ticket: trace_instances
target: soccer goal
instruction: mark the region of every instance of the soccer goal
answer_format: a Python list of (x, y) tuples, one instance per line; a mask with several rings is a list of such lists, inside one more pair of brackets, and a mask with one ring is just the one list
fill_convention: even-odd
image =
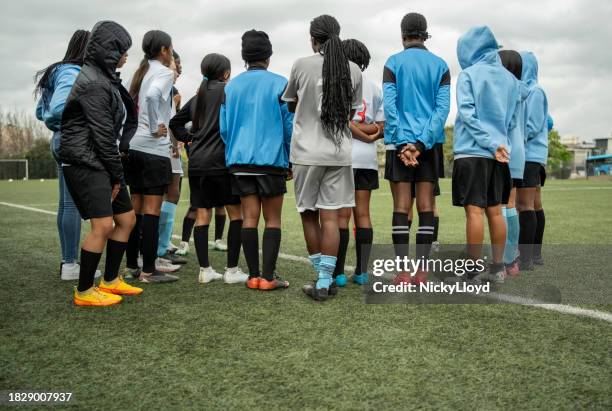
[(28, 159), (0, 159), (0, 180), (28, 180), (29, 175)]

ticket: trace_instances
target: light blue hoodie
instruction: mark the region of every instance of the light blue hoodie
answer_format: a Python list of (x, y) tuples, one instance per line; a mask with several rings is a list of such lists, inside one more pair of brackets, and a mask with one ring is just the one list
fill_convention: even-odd
[(458, 111), (455, 123), (453, 148), (455, 159), (466, 157), (479, 157), (494, 158), (496, 149), (501, 145), (510, 148), (509, 133), (516, 125), (519, 97), (519, 84), (515, 77), (502, 66), (498, 53), (498, 44), (491, 30), (486, 26), (479, 26), (471, 29), (458, 39), (457, 54), (462, 70), (457, 81), (457, 101)]
[(522, 60), (522, 80), (527, 84), (529, 91), (525, 107), (525, 130), (526, 140), (525, 145), (526, 161), (539, 163), (545, 166), (547, 161), (548, 151), (548, 106), (546, 94), (537, 82), (538, 70), (538, 63), (533, 53), (529, 52), (520, 52)]
[(81, 70), (80, 66), (73, 64), (61, 64), (55, 68), (51, 76), (47, 85), (44, 89), (36, 107), (36, 115), (37, 119), (44, 122), (47, 128), (54, 132), (59, 131), (61, 123), (61, 119), (66, 100), (77, 77)]

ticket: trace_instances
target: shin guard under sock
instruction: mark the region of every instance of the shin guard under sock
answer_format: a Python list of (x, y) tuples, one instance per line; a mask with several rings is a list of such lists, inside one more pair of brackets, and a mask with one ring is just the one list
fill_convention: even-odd
[(208, 238), (209, 226), (207, 225), (195, 226), (193, 233), (194, 237), (194, 242), (199, 265), (200, 267), (205, 268), (210, 266), (209, 260), (208, 249)]
[(396, 256), (403, 258), (409, 254), (409, 242), (410, 226), (411, 224), (406, 213), (393, 212), (392, 221), (392, 239)]
[(281, 238), (281, 228), (265, 228), (263, 235), (263, 259), (262, 274), (263, 278), (270, 281), (273, 280), (278, 256), (280, 248)]
[(133, 228), (128, 241), (128, 245), (126, 251), (126, 266), (131, 269), (138, 269), (138, 263), (137, 259), (141, 249), (142, 222), (143, 216), (140, 214), (136, 214), (136, 222)]
[(79, 278), (78, 283), (77, 290), (81, 292), (85, 291), (93, 286), (94, 282), (95, 273), (102, 255), (102, 253), (91, 252), (81, 248), (80, 267)]
[(106, 258), (104, 274), (104, 281), (108, 282), (112, 281), (117, 278), (119, 271), (120, 265), (127, 247), (128, 243), (116, 241), (108, 238), (106, 245)]
[(157, 251), (159, 239), (159, 216), (147, 214), (144, 214), (142, 222), (142, 244), (143, 264), (142, 271), (145, 273), (152, 273), (155, 268), (155, 261), (157, 257)]
[(329, 288), (333, 280), (332, 276), (336, 266), (336, 262), (337, 258), (334, 256), (325, 255), (321, 255), (321, 258), (319, 266), (319, 275), (316, 284), (316, 289)]
[(349, 240), (349, 230), (346, 228), (339, 228), (339, 244), (338, 253), (336, 261), (336, 266), (333, 273), (333, 278), (340, 274), (344, 274), (346, 256)]
[[(239, 219), (230, 221), (227, 239), (227, 267), (230, 268), (236, 267), (238, 264), (240, 252), (241, 242), (241, 232), (243, 220)], [(215, 232), (217, 227), (215, 226)]]
[(543, 209), (535, 211), (536, 217), (536, 227), (534, 241), (533, 255), (534, 259), (541, 259), (541, 255), (543, 239), (543, 236), (545, 228), (545, 217), (544, 210)]
[(193, 218), (189, 218), (187, 214), (183, 220), (182, 232), (182, 236), (181, 241), (185, 242), (189, 242), (190, 239), (192, 234), (193, 228), (195, 224), (195, 219)]
[(165, 255), (168, 251), (173, 231), (174, 221), (177, 205), (171, 202), (164, 201), (161, 208), (159, 228), (159, 241), (157, 249), (157, 255), (160, 257)]
[(419, 225), (416, 236), (416, 257), (420, 258), (422, 257), (426, 259), (429, 257), (434, 234), (434, 213), (430, 211), (428, 212), (419, 212)]
[(356, 260), (355, 274), (362, 274), (367, 272), (369, 261), (373, 240), (373, 228), (360, 228), (358, 227), (355, 234)]
[(519, 256), (521, 263), (527, 267), (530, 267), (532, 263), (533, 253), (533, 246), (535, 239), (535, 234), (537, 222), (536, 215), (534, 210), (526, 210), (519, 213), (520, 234), (519, 235), (519, 248), (520, 256)]
[(215, 235), (214, 240), (218, 240), (222, 239), (224, 231), (224, 229), (226, 221), (226, 216), (225, 214), (221, 215), (215, 214)]
[(506, 265), (512, 264), (516, 260), (518, 251), (519, 234), (520, 230), (519, 219), (517, 212), (515, 208), (502, 208), (502, 212), (505, 218), (507, 231), (506, 241), (503, 260)]
[(254, 277), (260, 276), (259, 267), (259, 257), (258, 234), (258, 228), (244, 228), (243, 226), (241, 233), (243, 250), (247, 264), (249, 272), (249, 276)]

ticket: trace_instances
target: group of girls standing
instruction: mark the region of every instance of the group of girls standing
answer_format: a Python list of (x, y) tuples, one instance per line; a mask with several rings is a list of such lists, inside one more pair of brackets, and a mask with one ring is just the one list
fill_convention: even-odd
[[(413, 202), (418, 209), (417, 256), (427, 257), (439, 231), (435, 196), (440, 194), (438, 179), (443, 176), (444, 126), (450, 106), (450, 73), (445, 62), (426, 49), (427, 23), (421, 14), (409, 13), (400, 23), (404, 50), (390, 57), (385, 64), (383, 89), (361, 76), (371, 62), (368, 48), (357, 39), (340, 40), (340, 24), (329, 14), (314, 18), (309, 26), (313, 55), (296, 60), (289, 78), (268, 71), (273, 50), (268, 34), (252, 29), (242, 35), (242, 56), (247, 70), (231, 80), (230, 59), (218, 53), (206, 54), (201, 63), (202, 81), (195, 96), (183, 104), (174, 83), (183, 70), (169, 34), (158, 30), (146, 32), (141, 46), (145, 56), (125, 89), (116, 70), (125, 63), (132, 38), (123, 27), (112, 21), (98, 22), (90, 32), (76, 31), (64, 59), (42, 72), (37, 89), (42, 95), (36, 112), (55, 133), (51, 144), (57, 154), (64, 209), (57, 223), (72, 233), (62, 234), (62, 277), (79, 276), (73, 299), (76, 305), (104, 306), (120, 303), (122, 296), (141, 294), (142, 288), (128, 284), (118, 272), (125, 252), (127, 274), (145, 283), (167, 283), (179, 280), (173, 273), (184, 263), (192, 226), (201, 284), (223, 279), (227, 284), (246, 283), (247, 288), (267, 291), (290, 286), (275, 270), (281, 242), (281, 213), (287, 180), (295, 179), (296, 205), (302, 221), (309, 258), (318, 277), (302, 288), (306, 295), (319, 302), (334, 296), (348, 281), (343, 269), (349, 240), (349, 218), (354, 217), (357, 265), (352, 281), (360, 286), (368, 282), (367, 269), (373, 238), (370, 208), (371, 192), (379, 187), (376, 141), (385, 138), (386, 153), (385, 178), (389, 180), (394, 202), (393, 241), (397, 255), (407, 255)], [(520, 145), (511, 139), (525, 140), (526, 128), (538, 148), (527, 155), (526, 178), (515, 181), (530, 218), (541, 183), (542, 129), (529, 110), (519, 113), (518, 105), (531, 95), (498, 69), (507, 58), (489, 54), (498, 45), (487, 27), (473, 29), (459, 40), (459, 59), (465, 70), (460, 76), (458, 90), (459, 107), (454, 148), (453, 203), (466, 209), (468, 245), (482, 244), (482, 213), (487, 211), (494, 245), (505, 241), (506, 229), (499, 226), (500, 204), (507, 204), (510, 190), (508, 160), (522, 162)], [(227, 261), (223, 275), (211, 266), (208, 253), (208, 238), (213, 209), (225, 209), (230, 220), (227, 241)], [(171, 235), (182, 182), (181, 146), (188, 148), (190, 203), (180, 247), (172, 254)], [(490, 95), (473, 95), (484, 81), (482, 64), (490, 64), (505, 87)], [(473, 107), (488, 98), (507, 105), (494, 119), (506, 119), (499, 127)], [(74, 218), (74, 206), (82, 218), (91, 220), (91, 230), (81, 245), (80, 266), (75, 265), (80, 219)], [(489, 280), (502, 280), (506, 271), (500, 252), (495, 251)], [(397, 274), (396, 283), (427, 282), (427, 271)], [(94, 284), (98, 263), (106, 247), (106, 265), (98, 287)], [(262, 214), (265, 223), (260, 264), (258, 223)], [(247, 274), (238, 265), (241, 246), (248, 266)], [(506, 264), (509, 271), (515, 269), (516, 252)], [(520, 255), (526, 259), (533, 253), (524, 244)], [(547, 106), (537, 112), (547, 117)], [(467, 247), (474, 259), (478, 252)]]

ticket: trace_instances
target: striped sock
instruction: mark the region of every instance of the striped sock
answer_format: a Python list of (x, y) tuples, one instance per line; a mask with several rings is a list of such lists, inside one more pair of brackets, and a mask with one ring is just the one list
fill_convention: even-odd
[(394, 212), (392, 219), (392, 238), (396, 256), (401, 257), (408, 256), (409, 248), (409, 238), (411, 222), (408, 218), (408, 214), (404, 213)]
[(419, 225), (418, 230), (416, 236), (416, 246), (417, 258), (423, 257), (428, 259), (434, 234), (434, 214), (431, 210), (430, 212), (419, 212)]

